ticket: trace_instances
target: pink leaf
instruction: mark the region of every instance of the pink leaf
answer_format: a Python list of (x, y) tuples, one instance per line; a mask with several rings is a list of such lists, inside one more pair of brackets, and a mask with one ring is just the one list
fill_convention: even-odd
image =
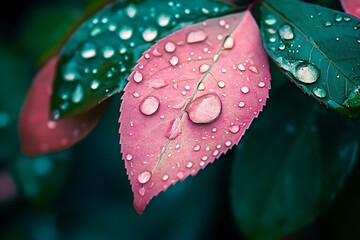
[(257, 25), (249, 11), (211, 20), (187, 27), (159, 41), (144, 54), (131, 74), (123, 96), (120, 121), (121, 149), (134, 195), (134, 206), (140, 215), (150, 200), (161, 191), (165, 191), (170, 185), (191, 175), (195, 175), (201, 169), (227, 151), (238, 142), (254, 118), (258, 116), (267, 98), (270, 85), (270, 76), (267, 56), (263, 49)]
[(49, 61), (37, 75), (29, 91), (20, 115), (19, 131), (21, 144), (23, 152), (28, 155), (38, 155), (62, 150), (72, 146), (83, 138), (94, 128), (101, 118), (106, 109), (106, 106), (100, 105), (86, 113), (75, 117), (66, 118), (58, 121), (53, 121), (49, 119), (50, 103), (50, 96), (52, 92), (52, 85), (56, 68), (58, 57), (55, 57)]
[(360, 0), (341, 0), (341, 3), (343, 7), (344, 11), (352, 15), (358, 17), (356, 18), (360, 18)]

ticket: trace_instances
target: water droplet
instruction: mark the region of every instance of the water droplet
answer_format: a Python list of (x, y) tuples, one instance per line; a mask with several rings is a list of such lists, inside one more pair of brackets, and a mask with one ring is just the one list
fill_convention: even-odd
[(159, 109), (160, 103), (159, 99), (157, 97), (153, 96), (149, 96), (145, 98), (140, 102), (139, 109), (141, 113), (147, 116), (153, 115)]
[(209, 160), (208, 159), (208, 157), (206, 156), (204, 156), (200, 159), (203, 161)]
[(239, 64), (238, 67), (239, 70), (241, 71), (245, 71), (246, 69), (244, 65), (243, 64)]
[(126, 160), (129, 161), (130, 161), (134, 158), (133, 157), (131, 154), (127, 154), (126, 156)]
[(179, 180), (183, 180), (184, 178), (185, 177), (183, 172), (179, 172), (178, 171), (177, 176)]
[(335, 21), (337, 22), (341, 22), (343, 19), (342, 15), (338, 14), (335, 14)]
[(4, 112), (0, 112), (0, 129), (3, 128), (5, 128), (9, 126), (10, 122), (10, 117), (8, 113)]
[(156, 28), (154, 27), (147, 27), (149, 28), (145, 29), (142, 35), (143, 39), (148, 42), (153, 41), (157, 36), (158, 32)]
[(198, 31), (194, 31), (190, 32), (187, 36), (187, 40), (186, 38), (187, 43), (195, 43), (204, 41), (207, 37), (207, 35), (204, 31), (200, 30), (196, 30)]
[(201, 161), (203, 162), (199, 162), (201, 163), (199, 164), (201, 167), (205, 166), (205, 162)]
[[(351, 18), (348, 16), (344, 16), (344, 18), (343, 18), (345, 22), (347, 22), (351, 21)], [(358, 7), (357, 11), (359, 14), (360, 11)]]
[(220, 88), (224, 88), (225, 86), (225, 82), (221, 81), (220, 82), (219, 80), (218, 85)]
[(314, 87), (312, 91), (316, 97), (317, 96), (319, 98), (325, 98), (327, 94), (325, 90), (322, 88), (318, 87)]
[(276, 22), (276, 18), (272, 15), (267, 15), (265, 19), (265, 23), (268, 25), (274, 25)]
[(241, 101), (238, 106), (241, 108), (243, 108), (245, 105), (245, 103)]
[(279, 34), (282, 38), (286, 40), (290, 40), (294, 39), (294, 33), (291, 26), (287, 24), (284, 24), (280, 26), (278, 30)]
[(138, 92), (134, 92), (133, 95), (136, 99), (137, 98), (141, 96), (140, 95)]
[(175, 139), (176, 138), (180, 135), (182, 130), (181, 129), (181, 120), (180, 118), (176, 118), (171, 121), (168, 130), (166, 132), (165, 137), (166, 137), (171, 140)]
[(221, 100), (217, 94), (215, 93), (209, 93), (201, 96), (197, 98), (192, 102), (191, 103), (187, 110), (189, 118), (193, 123), (197, 123), (201, 124), (210, 123), (216, 120), (220, 115), (222, 109), (222, 105)]
[(137, 13), (137, 9), (135, 5), (133, 4), (129, 4), (127, 8), (126, 7), (126, 11), (127, 15), (131, 18), (134, 18)]
[(96, 46), (92, 43), (87, 42), (83, 47), (81, 52), (81, 56), (86, 59), (88, 59), (96, 56)]
[(278, 46), (279, 50), (283, 51), (284, 49), (285, 51), (286, 45), (284, 43), (280, 43), (279, 48)]
[(124, 26), (123, 26), (119, 33), (119, 37), (123, 40), (127, 40), (131, 38), (133, 34), (133, 30), (132, 27), (126, 25)]
[(228, 128), (230, 132), (234, 133), (235, 134), (239, 132), (240, 130), (240, 126), (236, 125), (232, 125), (234, 126), (231, 126)]
[(167, 26), (170, 22), (171, 18), (171, 16), (167, 14), (161, 14), (158, 16), (158, 20), (157, 18), (159, 26), (163, 27)]
[(252, 65), (248, 67), (251, 72), (257, 74), (259, 74), (259, 70), (258, 69), (255, 65)]
[(138, 175), (138, 179), (139, 183), (144, 184), (148, 182), (152, 176), (152, 173), (149, 171), (146, 170), (142, 172)]
[(61, 114), (59, 110), (57, 109), (55, 109), (52, 113), (52, 118), (55, 120), (59, 120), (61, 116)]
[(226, 141), (225, 144), (225, 146), (230, 147), (232, 143), (231, 141)]
[(235, 43), (235, 41), (233, 37), (231, 36), (227, 36), (225, 40), (224, 41), (223, 48), (226, 49), (232, 49)]
[(152, 52), (153, 55), (157, 57), (159, 57), (163, 55), (164, 54), (160, 53), (158, 49), (156, 47)]
[(323, 24), (324, 27), (329, 27), (333, 25), (330, 21), (325, 21)]
[(265, 87), (265, 83), (264, 82), (260, 82), (259, 81), (258, 86), (261, 88)]
[(226, 25), (226, 21), (224, 20), (220, 20), (219, 22), (219, 26), (224, 27)]
[(192, 166), (194, 165), (193, 162), (189, 161), (186, 166), (188, 168), (194, 167)]
[(133, 76), (133, 78), (136, 83), (140, 83), (143, 79), (143, 78), (142, 74), (138, 71), (136, 71)]
[(317, 67), (310, 63), (306, 62), (302, 62), (296, 66), (295, 72), (294, 76), (295, 74), (296, 79), (304, 83), (308, 83), (308, 84), (316, 82), (320, 76), (320, 71)]
[(198, 87), (197, 89), (200, 91), (201, 91), (205, 90), (205, 86), (204, 83), (201, 82)]
[(166, 52), (171, 53), (175, 51), (176, 49), (176, 45), (172, 42), (167, 42), (164, 47), (164, 48)]
[(169, 175), (164, 175), (162, 179), (164, 180), (162, 181), (167, 181), (169, 179)]
[(75, 89), (73, 93), (72, 92), (72, 96), (71, 99), (73, 103), (79, 103), (83, 100), (84, 96), (84, 93), (83, 88), (81, 84), (78, 84)]
[(169, 61), (172, 66), (176, 66), (178, 64), (179, 60), (177, 56), (173, 56)]
[(243, 86), (242, 88), (241, 86), (241, 92), (245, 94), (247, 94), (249, 92), (249, 88), (247, 86)]
[(219, 153), (218, 149), (217, 151), (216, 149), (213, 153), (213, 155), (214, 157), (218, 155)]
[(195, 145), (193, 148), (193, 150), (197, 152), (198, 151), (202, 148), (201, 147), (200, 145)]
[(114, 48), (107, 46), (106, 48), (105, 46), (103, 53), (103, 57), (106, 59), (108, 59), (114, 56), (115, 52)]
[(50, 129), (55, 129), (57, 125), (55, 121), (50, 121), (47, 123), (47, 127)]
[(97, 88), (100, 86), (100, 82), (97, 80), (93, 80), (91, 83), (90, 88), (93, 90), (99, 89)]
[(210, 66), (207, 64), (202, 64), (199, 69), (200, 73), (204, 73), (209, 70)]
[(144, 187), (140, 187), (142, 188), (139, 188), (138, 192), (140, 196), (144, 196), (146, 192), (146, 191)]

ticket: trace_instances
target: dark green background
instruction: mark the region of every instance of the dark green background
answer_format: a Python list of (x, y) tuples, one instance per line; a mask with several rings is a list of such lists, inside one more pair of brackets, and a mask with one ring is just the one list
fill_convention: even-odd
[[(42, 62), (47, 58), (62, 41), (67, 33), (89, 13), (89, 4), (97, 4), (101, 1), (90, 0), (66, 1), (53, 0), (49, 1), (39, 0), (30, 2), (10, 1), (8, 6), (3, 5), (0, 10), (0, 113), (6, 113), (5, 126), (0, 125), (0, 173), (10, 173), (16, 184), (16, 196), (0, 202), (0, 239), (28, 239), (41, 240), (64, 239), (165, 239), (226, 239), (243, 239), (232, 212), (230, 193), (232, 167), (235, 160), (235, 151), (229, 152), (196, 176), (185, 180), (153, 199), (142, 216), (138, 215), (132, 205), (132, 195), (120, 153), (117, 118), (119, 117), (120, 95), (115, 96), (111, 105), (104, 118), (96, 129), (84, 140), (68, 151), (35, 158), (24, 157), (19, 150), (19, 141), (17, 135), (17, 118), (27, 89)], [(297, 233), (283, 239), (360, 239), (360, 165), (356, 164), (344, 187), (336, 198), (333, 204), (312, 224), (307, 226)], [(274, 66), (273, 69), (273, 88), (270, 92), (271, 97), (276, 94), (276, 89), (296, 86), (286, 81)], [(303, 107), (314, 107), (317, 103), (297, 90), (296, 97), (311, 102)], [(339, 4), (334, 1), (319, 0), (323, 5), (339, 8)], [(293, 104), (284, 98), (284, 104)]]

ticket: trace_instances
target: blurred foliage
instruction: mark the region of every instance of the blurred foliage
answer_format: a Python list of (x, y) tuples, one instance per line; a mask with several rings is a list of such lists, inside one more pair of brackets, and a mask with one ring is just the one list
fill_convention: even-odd
[[(54, 0), (50, 1), (39, 0), (24, 4), (20, 10), (17, 2), (10, 2), (9, 6), (0, 8), (0, 70), (2, 77), (0, 91), (0, 239), (50, 240), (63, 239), (183, 239), (219, 239), (226, 235), (230, 239), (244, 239), (237, 225), (235, 215), (232, 211), (230, 184), (233, 164), (242, 164), (244, 159), (234, 151), (229, 152), (196, 176), (174, 186), (165, 193), (161, 193), (148, 207), (143, 216), (139, 216), (132, 206), (132, 194), (120, 154), (118, 142), (118, 111), (121, 97), (116, 95), (106, 115), (98, 127), (84, 140), (68, 151), (32, 158), (24, 156), (20, 151), (17, 130), (18, 115), (27, 90), (41, 63), (59, 48), (66, 37), (77, 25), (97, 8), (110, 0)], [(300, 231), (283, 239), (339, 239), (354, 240), (359, 238), (360, 165), (356, 164), (353, 171), (335, 200), (317, 220)], [(323, 115), (321, 122), (329, 122), (318, 128), (318, 140), (323, 152), (337, 128), (339, 116)], [(271, 94), (292, 86), (272, 64), (273, 84)], [(298, 112), (305, 112), (315, 107), (317, 103), (305, 101), (309, 97), (294, 93), (295, 100), (304, 102)], [(329, 146), (328, 156), (322, 159), (324, 167), (333, 158), (333, 153), (339, 145)], [(317, 0), (320, 4), (339, 9), (339, 4), (334, 0)], [(277, 115), (269, 113), (267, 118), (271, 129)], [(255, 145), (261, 143), (258, 136), (250, 136), (253, 129), (247, 133), (253, 140)], [(282, 99), (285, 108), (293, 103)], [(250, 177), (265, 181), (262, 175)], [(262, 114), (253, 123), (260, 124)], [(325, 205), (320, 204), (317, 208), (322, 209)], [(309, 171), (313, 170), (308, 162)], [(268, 105), (275, 101), (270, 99)], [(312, 183), (308, 182), (309, 190)], [(255, 156), (251, 161), (257, 161)]]

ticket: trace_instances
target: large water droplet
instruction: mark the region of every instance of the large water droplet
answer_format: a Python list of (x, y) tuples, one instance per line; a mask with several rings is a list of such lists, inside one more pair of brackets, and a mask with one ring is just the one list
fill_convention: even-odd
[(96, 48), (95, 44), (87, 42), (83, 47), (81, 52), (81, 56), (86, 59), (88, 59), (96, 56)]
[(164, 47), (164, 48), (166, 52), (171, 53), (175, 51), (176, 49), (176, 45), (172, 42), (167, 42)]
[(153, 115), (159, 109), (160, 103), (159, 99), (157, 97), (153, 96), (149, 96), (145, 98), (140, 102), (139, 109), (141, 113), (147, 116)]
[(216, 120), (219, 116), (221, 112), (222, 108), (222, 104), (221, 100), (217, 94), (215, 93), (209, 93), (201, 96), (197, 98), (192, 102), (187, 110), (188, 114), (189, 117), (192, 122), (200, 124), (210, 123)]
[(223, 48), (226, 49), (232, 49), (235, 43), (235, 41), (233, 37), (231, 36), (227, 36), (225, 40), (224, 41)]
[(133, 30), (132, 27), (126, 25), (124, 26), (123, 26), (119, 33), (119, 37), (123, 40), (127, 40), (131, 38), (133, 34)]
[(138, 179), (139, 183), (144, 184), (148, 182), (152, 176), (152, 173), (149, 171), (146, 170), (142, 172), (138, 175)]
[(168, 129), (165, 134), (165, 138), (166, 137), (171, 140), (172, 140), (178, 137), (182, 130), (181, 129), (181, 122), (180, 118), (176, 118), (171, 121)]
[(147, 27), (149, 28), (145, 29), (142, 35), (144, 40), (148, 42), (153, 41), (157, 36), (158, 32), (156, 28), (154, 27)]
[(194, 31), (190, 32), (187, 36), (187, 40), (186, 38), (187, 43), (195, 43), (204, 41), (207, 37), (207, 35), (204, 31), (200, 30), (196, 31)]
[(319, 98), (325, 98), (327, 94), (325, 90), (324, 89), (319, 87), (315, 87), (314, 89), (313, 87), (312, 93), (313, 91), (314, 95), (318, 97)]
[(281, 37), (286, 40), (290, 40), (294, 39), (294, 33), (291, 26), (287, 24), (283, 24), (283, 25), (279, 27), (278, 32)]
[(72, 94), (72, 95), (71, 99), (73, 103), (79, 103), (83, 100), (84, 96), (84, 93), (83, 88), (81, 84), (78, 84)]
[(320, 71), (317, 67), (310, 63), (306, 62), (301, 62), (303, 63), (298, 64), (295, 69), (294, 76), (300, 81), (308, 84), (316, 82), (319, 79), (320, 75)]
[(143, 79), (143, 78), (142, 74), (138, 71), (136, 71), (133, 76), (133, 78), (136, 83), (140, 83)]

